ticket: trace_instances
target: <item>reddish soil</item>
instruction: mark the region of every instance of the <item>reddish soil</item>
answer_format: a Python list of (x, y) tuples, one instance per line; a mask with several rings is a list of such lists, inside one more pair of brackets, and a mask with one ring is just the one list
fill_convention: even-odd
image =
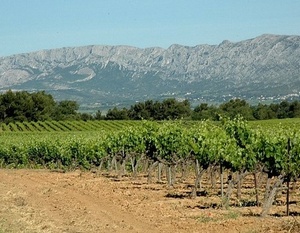
[[(85, 232), (139, 232), (143, 233), (168, 232), (172, 233), (211, 232), (239, 232), (244, 233), (267, 232), (300, 232), (300, 217), (277, 217), (273, 215), (265, 218), (257, 217), (261, 210), (257, 207), (232, 207), (228, 209), (214, 208), (205, 208), (220, 201), (216, 195), (208, 197), (199, 196), (195, 199), (188, 198), (186, 194), (190, 189), (187, 183), (179, 184), (172, 188), (168, 188), (166, 184), (147, 184), (146, 177), (141, 176), (137, 178), (125, 177), (119, 180), (112, 176), (98, 175), (94, 173), (77, 171), (65, 173), (53, 172), (42, 170), (2, 170), (0, 172), (0, 233), (9, 232), (49, 232), (53, 233), (58, 232), (74, 233)], [(285, 206), (272, 207), (272, 213), (284, 214)], [(300, 211), (296, 205), (290, 209)]]

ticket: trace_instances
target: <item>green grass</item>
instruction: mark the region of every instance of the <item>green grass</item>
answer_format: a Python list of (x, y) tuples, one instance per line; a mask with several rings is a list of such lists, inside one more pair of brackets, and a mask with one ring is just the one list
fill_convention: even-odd
[(270, 128), (275, 127), (279, 127), (279, 126), (287, 128), (288, 127), (294, 128), (295, 127), (300, 127), (300, 118), (287, 118), (285, 119), (273, 119), (267, 120), (253, 121), (249, 121), (249, 125), (255, 128), (256, 127), (265, 127)]

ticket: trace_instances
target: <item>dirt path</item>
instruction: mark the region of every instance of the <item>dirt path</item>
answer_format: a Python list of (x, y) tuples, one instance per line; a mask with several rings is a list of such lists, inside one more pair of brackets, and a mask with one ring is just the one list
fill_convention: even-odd
[[(58, 173), (41, 170), (0, 170), (0, 233), (7, 232), (66, 232), (70, 233), (89, 232), (141, 232), (145, 233), (160, 232), (240, 232), (248, 233), (261, 232), (297, 232), (299, 219), (283, 217), (279, 218), (271, 217), (263, 219), (249, 214), (245, 216), (239, 209), (224, 210), (204, 209), (199, 208), (206, 200), (204, 196), (193, 200), (188, 198), (167, 198), (169, 193), (185, 193), (184, 186), (169, 190), (164, 184), (155, 184), (147, 185), (145, 177), (140, 177), (134, 180), (127, 178), (116, 180), (112, 177), (97, 176), (97, 174), (76, 172), (64, 173)], [(243, 208), (243, 212), (256, 214), (259, 210), (254, 208), (250, 209)]]

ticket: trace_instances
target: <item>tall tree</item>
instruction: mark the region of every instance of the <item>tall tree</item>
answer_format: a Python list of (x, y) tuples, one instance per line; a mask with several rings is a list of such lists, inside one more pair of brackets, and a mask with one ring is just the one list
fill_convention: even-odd
[(129, 119), (128, 114), (128, 110), (126, 108), (120, 109), (122, 110), (118, 110), (115, 106), (113, 109), (109, 109), (106, 115), (105, 119), (108, 120), (125, 120)]
[(78, 102), (69, 100), (63, 100), (65, 101), (60, 101), (55, 108), (55, 110), (53, 113), (53, 118), (56, 120), (75, 119), (79, 119), (80, 117), (78, 113), (77, 112), (79, 108)]
[(195, 107), (192, 113), (192, 119), (195, 120), (202, 120), (207, 119), (214, 120), (218, 120), (218, 116), (219, 112), (218, 108), (212, 105), (213, 106), (210, 106), (206, 103), (201, 103), (201, 104)]
[(53, 95), (47, 94), (43, 91), (41, 91), (32, 94), (32, 98), (34, 105), (34, 106), (32, 114), (32, 120), (38, 121), (39, 120), (46, 120), (50, 119), (53, 112), (56, 104), (52, 96)]
[(237, 99), (233, 99), (228, 102), (220, 105), (220, 110), (223, 111), (224, 114), (233, 119), (235, 117), (238, 115), (244, 116), (242, 117), (247, 120), (252, 120), (254, 119), (252, 110), (250, 106), (245, 100)]

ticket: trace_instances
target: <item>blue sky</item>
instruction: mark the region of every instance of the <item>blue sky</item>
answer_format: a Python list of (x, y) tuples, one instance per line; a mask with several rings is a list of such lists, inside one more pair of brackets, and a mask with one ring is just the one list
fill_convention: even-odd
[(226, 39), (234, 42), (252, 38), (267, 33), (273, 34), (300, 35), (300, 0), (0, 0), (0, 56), (6, 56), (14, 54), (54, 48), (90, 45), (129, 45), (142, 48), (157, 46), (167, 48), (173, 44), (180, 44), (190, 46), (201, 44), (218, 44)]

